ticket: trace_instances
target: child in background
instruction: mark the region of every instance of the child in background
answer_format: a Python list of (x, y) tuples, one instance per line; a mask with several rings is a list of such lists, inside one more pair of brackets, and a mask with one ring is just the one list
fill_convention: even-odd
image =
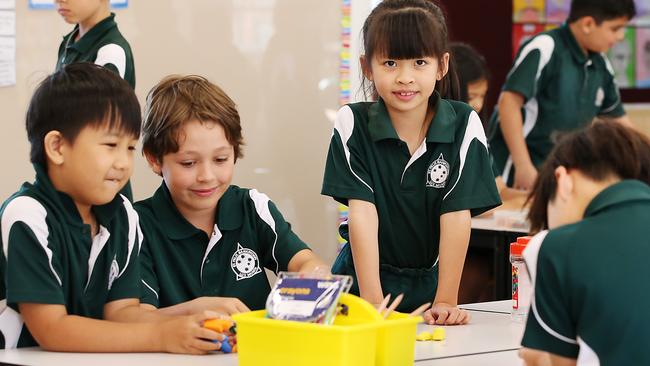
[(436, 5), (426, 0), (385, 0), (371, 12), (363, 27), (364, 54), (360, 60), (365, 77), (371, 83), (368, 95), (378, 95), (378, 101), (351, 104), (343, 107), (338, 112), (326, 164), (322, 194), (330, 196), (349, 207), (349, 220), (340, 227), (341, 234), (348, 242), (342, 249), (333, 267), (333, 273), (352, 275), (356, 280), (351, 291), (378, 305), (386, 295), (406, 294), (398, 309), (408, 313), (424, 303), (433, 302), (433, 306), (425, 313), (426, 322), (442, 324), (463, 324), (468, 322), (469, 315), (457, 307), (458, 288), (470, 234), (470, 217), (500, 204), (490, 165), (486, 141), (480, 118), (467, 104), (440, 98), (449, 87), (449, 50), (444, 16)]
[(489, 74), (485, 58), (471, 46), (467, 44), (459, 42), (454, 42), (450, 44), (452, 59), (455, 63), (459, 83), (460, 95), (460, 100), (469, 104), (480, 116), (483, 107), (489, 83)]
[(646, 345), (650, 335), (650, 284), (647, 280), (650, 276), (650, 227), (647, 222), (650, 206), (650, 140), (632, 129), (613, 122), (596, 122), (587, 128), (562, 137), (541, 168), (531, 195), (532, 203), (529, 216), (534, 232), (547, 228), (532, 239), (523, 255), (535, 288), (522, 345), (527, 348), (520, 353), (529, 365), (572, 365), (585, 363), (599, 365), (650, 365), (650, 351)]
[(220, 88), (200, 76), (169, 76), (157, 84), (147, 95), (143, 131), (143, 152), (154, 173), (163, 178), (159, 189), (149, 198), (135, 204), (145, 238), (141, 258), (143, 291), (142, 301), (148, 309), (158, 308), (163, 314), (190, 314), (208, 309), (230, 314), (246, 311), (264, 309), (270, 288), (264, 268), (274, 271), (311, 272), (320, 268), (327, 271), (326, 266), (291, 229), (278, 210), (266, 195), (254, 189), (245, 189), (231, 184), (237, 159), (241, 158), (243, 140), (239, 115), (234, 103)]
[(215, 314), (202, 314), (185, 317), (163, 317), (139, 308), (140, 276), (138, 257), (142, 237), (138, 225), (138, 216), (127, 199), (117, 194), (132, 174), (134, 149), (140, 132), (140, 107), (131, 87), (113, 73), (89, 62), (66, 66), (44, 80), (35, 91), (27, 113), (26, 126), (31, 148), (30, 157), (36, 171), (34, 184), (26, 183), (2, 205), (0, 226), (2, 250), (0, 258), (1, 291), (0, 320), (2, 348), (39, 346), (50, 351), (91, 352), (154, 352), (205, 353), (219, 348), (221, 344), (211, 342), (224, 337), (202, 327), (202, 322)]
[(488, 126), (489, 132), (490, 150), (493, 155), (496, 175), (500, 175), (508, 186), (529, 191), (537, 174), (537, 167), (541, 165), (554, 145), (552, 137), (556, 131), (572, 130), (590, 123), (596, 115), (611, 118), (623, 123), (631, 124), (625, 115), (617, 86), (609, 64), (602, 54), (624, 37), (624, 27), (635, 14), (634, 0), (572, 0), (570, 16), (565, 24), (558, 28), (539, 34), (522, 46), (508, 75), (499, 99), (498, 108)]
[(56, 69), (60, 70), (62, 66), (78, 62), (91, 62), (110, 69), (128, 82), (135, 89), (135, 73), (133, 57), (130, 46), (119, 30), (114, 20), (115, 14), (111, 13), (109, 0), (56, 0), (57, 11), (68, 24), (75, 24), (73, 31), (65, 36), (59, 48)]

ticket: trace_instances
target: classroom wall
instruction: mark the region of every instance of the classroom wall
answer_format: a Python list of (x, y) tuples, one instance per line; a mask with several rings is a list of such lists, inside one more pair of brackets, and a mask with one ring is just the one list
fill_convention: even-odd
[[(234, 183), (242, 186), (253, 187), (269, 195), (292, 224), (295, 231), (328, 261), (334, 258), (336, 250), (336, 206), (331, 199), (319, 196), (323, 170), (335, 112), (338, 107), (338, 75), (340, 40), (340, 1), (306, 0), (131, 0), (127, 9), (116, 10), (118, 25), (132, 47), (135, 56), (137, 93), (142, 104), (148, 90), (165, 75), (173, 73), (193, 73), (202, 75), (221, 86), (238, 104), (242, 120), (245, 142), (243, 159), (237, 162)], [(24, 181), (33, 179), (33, 171), (28, 159), (29, 148), (24, 129), (24, 116), (29, 99), (35, 87), (55, 66), (57, 50), (63, 35), (73, 29), (53, 10), (29, 10), (27, 0), (17, 0), (17, 85), (0, 89), (0, 108), (3, 122), (0, 149), (0, 165), (3, 169), (0, 185), (0, 197), (6, 198)], [(140, 199), (149, 195), (160, 185), (160, 179), (149, 170), (143, 158), (138, 154), (132, 181), (135, 198)]]

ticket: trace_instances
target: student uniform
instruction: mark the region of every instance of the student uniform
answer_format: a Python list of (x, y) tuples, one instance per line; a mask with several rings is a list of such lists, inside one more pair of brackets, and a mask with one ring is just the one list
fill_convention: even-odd
[(606, 188), (592, 200), (585, 211), (584, 219), (576, 223), (538, 234), (524, 252), (524, 257), (535, 287), (534, 295), (522, 343), (526, 347), (542, 350), (570, 358), (577, 358), (577, 365), (650, 365), (650, 350), (647, 343), (650, 338), (650, 281), (650, 267), (647, 262), (650, 257), (650, 226), (647, 221), (650, 210), (650, 187), (640, 181), (626, 180)]
[(145, 237), (141, 259), (143, 293), (141, 301), (159, 307), (167, 307), (205, 296), (236, 297), (253, 310), (264, 309), (270, 288), (264, 267), (274, 272), (286, 271), (290, 260), (301, 250), (310, 248), (295, 235), (276, 207), (267, 196), (253, 189), (249, 190), (231, 185), (218, 202), (214, 230), (211, 237), (187, 221), (174, 205), (167, 186), (163, 183), (153, 196), (135, 204)]
[(65, 36), (59, 48), (56, 70), (60, 70), (62, 66), (69, 64), (81, 62), (91, 62), (105, 67), (115, 72), (129, 83), (135, 89), (135, 75), (133, 55), (129, 44), (120, 32), (116, 23), (114, 20), (115, 14), (111, 12), (111, 15), (98, 23), (93, 27), (77, 41), (74, 42), (79, 30), (79, 25), (75, 26), (74, 30)]
[[(330, 197), (347, 206), (349, 199), (368, 201), (376, 206), (379, 222), (378, 240), (381, 284), (385, 294), (407, 294), (398, 310), (406, 311), (433, 300), (437, 288), (440, 223), (440, 215), (454, 211), (471, 210), (472, 215), (477, 215), (500, 204), (489, 159), (485, 135), (479, 117), (467, 104), (441, 99), (436, 91), (436, 112), (425, 139), (411, 157), (406, 143), (399, 138), (393, 126), (383, 101), (355, 103), (344, 106), (338, 112), (328, 154), (321, 193)], [(333, 272), (355, 276), (350, 246), (346, 243), (333, 266)], [(349, 242), (347, 221), (340, 226), (341, 236)], [(356, 279), (351, 292), (359, 294)]]
[(0, 326), (3, 348), (27, 347), (37, 345), (18, 312), (18, 303), (60, 304), (65, 306), (68, 314), (98, 319), (102, 318), (105, 304), (116, 300), (140, 297), (138, 255), (142, 238), (138, 225), (137, 214), (127, 199), (119, 195), (111, 202), (105, 205), (92, 207), (99, 227), (99, 233), (91, 238), (90, 225), (84, 224), (72, 199), (66, 194), (56, 191), (43, 167), (35, 164), (36, 178), (34, 184), (24, 183), (20, 190), (7, 200), (2, 207), (0, 224), (2, 249), (0, 266), (2, 301), (0, 305)]
[[(522, 46), (508, 75), (503, 90), (518, 93), (524, 97), (524, 105), (522, 109), (524, 138), (533, 164), (538, 166), (542, 164), (554, 146), (554, 132), (573, 130), (590, 123), (596, 116), (620, 117), (625, 114), (613, 73), (613, 69), (604, 55), (592, 52), (585, 56), (567, 24), (558, 28), (538, 35)], [(499, 113), (496, 109), (488, 126), (489, 145), (493, 160), (495, 175), (501, 175), (509, 187), (514, 181), (514, 165), (502, 133)]]

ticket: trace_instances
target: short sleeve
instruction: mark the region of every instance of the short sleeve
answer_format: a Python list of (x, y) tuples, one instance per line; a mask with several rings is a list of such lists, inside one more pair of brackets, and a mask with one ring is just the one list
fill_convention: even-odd
[(522, 95), (526, 101), (534, 97), (539, 87), (538, 85), (543, 71), (550, 61), (555, 47), (555, 43), (552, 37), (546, 34), (542, 34), (535, 37), (529, 42), (522, 47), (518, 54), (513, 67), (508, 74), (504, 85), (503, 90), (508, 91), (515, 92)]
[(501, 204), (495, 181), (491, 159), (488, 152), (487, 142), (481, 121), (476, 112), (472, 111), (470, 114), (457, 159), (453, 164), (449, 180), (446, 184), (441, 208), (441, 214), (464, 210), (470, 210), (473, 217)]
[(296, 253), (309, 247), (292, 231), (291, 226), (283, 217), (273, 202), (264, 194), (252, 189), (249, 194), (255, 205), (258, 224), (258, 235), (259, 247), (263, 248), (262, 259), (265, 267), (275, 272), (286, 271), (289, 263)]
[(332, 197), (340, 203), (347, 205), (349, 199), (357, 199), (374, 203), (374, 191), (370, 171), (367, 165), (368, 160), (361, 151), (359, 144), (363, 137), (359, 127), (355, 126), (354, 115), (349, 106), (344, 106), (338, 111), (327, 157), (321, 194)]
[(57, 244), (50, 234), (46, 219), (47, 213), (44, 207), (37, 201), (30, 197), (23, 196), (16, 198), (9, 203), (2, 214), (2, 235), (3, 251), (6, 258), (6, 268), (5, 277), (7, 303), (14, 306), (20, 303), (65, 304), (62, 285), (62, 271), (56, 253)]
[(604, 94), (603, 102), (597, 115), (615, 118), (622, 117), (625, 113), (618, 85), (615, 80), (613, 69), (607, 58), (604, 58), (608, 72), (606, 76), (607, 81), (603, 88)]
[(571, 358), (576, 358), (579, 351), (575, 321), (571, 315), (569, 300), (571, 291), (567, 273), (570, 266), (566, 263), (566, 249), (572, 246), (568, 243), (559, 243), (560, 245), (555, 245), (552, 232), (548, 235), (544, 232), (532, 239), (524, 253), (524, 254), (534, 288), (534, 292), (523, 338), (522, 345), (529, 348), (536, 349)]
[[(156, 274), (154, 260), (151, 251), (150, 244), (145, 237), (139, 259), (140, 260), (141, 278), (140, 285), (141, 283), (141, 295), (140, 299), (141, 303), (144, 303), (159, 307), (159, 297), (160, 287), (158, 282), (158, 278)], [(146, 226), (144, 230), (146, 231)]]
[[(141, 293), (140, 288), (140, 269), (139, 256), (143, 239), (143, 235), (139, 225), (139, 217), (129, 201), (125, 196), (121, 196), (122, 198), (127, 220), (126, 241), (118, 241), (112, 242), (119, 247), (115, 249), (119, 254), (120, 263), (116, 269), (117, 275), (110, 285), (110, 288), (107, 301), (112, 301), (129, 298), (140, 298)], [(111, 268), (111, 272), (115, 269)], [(112, 272), (109, 276), (113, 276)]]

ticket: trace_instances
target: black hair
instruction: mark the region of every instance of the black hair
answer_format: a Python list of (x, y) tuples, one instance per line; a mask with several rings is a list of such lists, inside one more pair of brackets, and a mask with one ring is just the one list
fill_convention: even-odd
[(650, 140), (644, 135), (615, 121), (597, 121), (587, 127), (561, 136), (558, 142), (539, 171), (536, 181), (529, 197), (532, 202), (528, 215), (532, 232), (537, 232), (548, 227), (547, 216), (547, 206), (550, 201), (554, 200), (557, 192), (557, 182), (555, 176), (556, 167), (562, 166), (569, 170), (575, 169), (594, 181), (603, 181), (613, 176), (622, 179), (635, 179), (650, 184)]
[(51, 130), (59, 131), (70, 144), (86, 126), (115, 128), (136, 138), (140, 137), (141, 123), (140, 107), (136, 95), (128, 83), (113, 72), (95, 64), (85, 62), (67, 65), (60, 70), (52, 74), (39, 84), (31, 99), (26, 116), (26, 128), (29, 141), (31, 145), (30, 160), (34, 163), (39, 163), (46, 167), (46, 160), (44, 148), (44, 138)]
[[(449, 52), (448, 41), (448, 32), (443, 12), (432, 0), (385, 0), (375, 7), (364, 23), (362, 33), (365, 57), (367, 63), (371, 62), (373, 56), (378, 54), (393, 59), (412, 59), (424, 57), (436, 57), (441, 60), (444, 53)], [(435, 89), (440, 93), (441, 97), (449, 99), (459, 99), (460, 95), (457, 76), (452, 62), (450, 62), (448, 71), (444, 78), (436, 83)], [(367, 96), (378, 97), (373, 84), (368, 85), (364, 77), (362, 85)], [(430, 103), (434, 100), (430, 97)]]
[(636, 14), (636, 9), (634, 0), (572, 0), (570, 12), (567, 21), (568, 23), (572, 23), (584, 17), (590, 16), (594, 18), (597, 24), (601, 24), (603, 21), (610, 20), (621, 17), (625, 17), (631, 20)]
[(485, 58), (469, 44), (458, 42), (454, 42), (450, 45), (452, 60), (455, 64), (458, 78), (460, 93), (460, 100), (466, 103), (469, 101), (468, 89), (468, 85), (475, 82), (483, 80), (489, 81), (490, 76)]

